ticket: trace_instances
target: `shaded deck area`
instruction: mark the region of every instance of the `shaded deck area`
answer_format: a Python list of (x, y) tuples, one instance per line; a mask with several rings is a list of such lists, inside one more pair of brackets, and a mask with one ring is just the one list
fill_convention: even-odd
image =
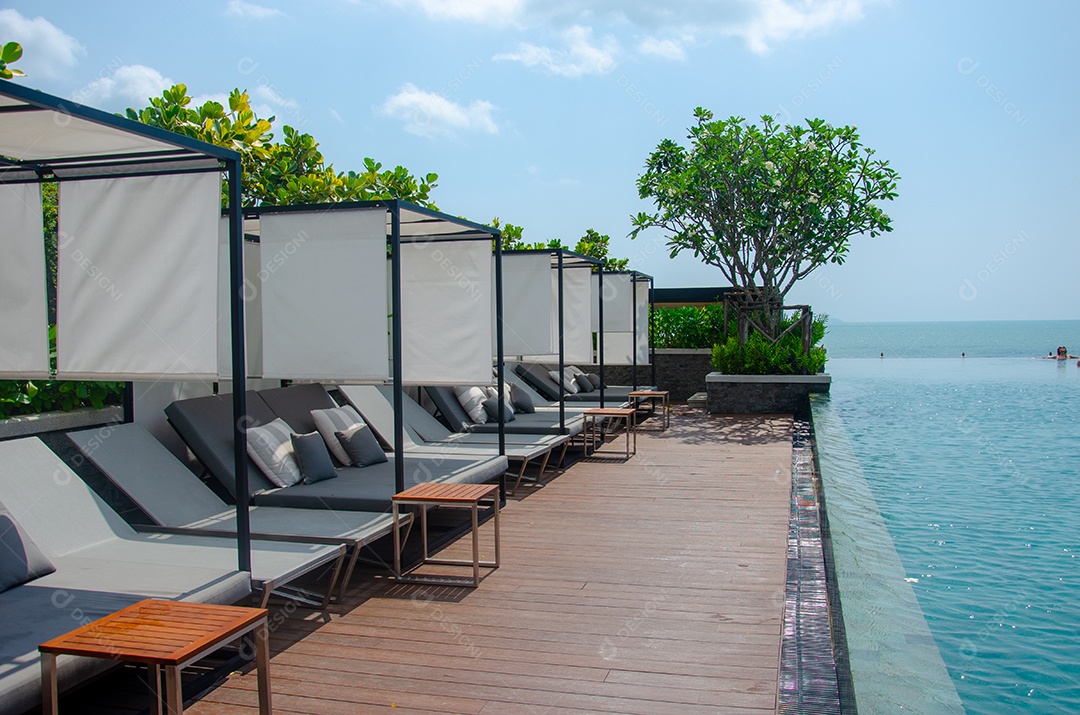
[[(397, 584), (376, 574), (359, 576), (347, 600), (326, 614), (297, 611), (273, 624), (271, 668), (275, 713), (418, 712), (496, 714), (640, 713), (646, 715), (709, 713), (775, 713), (783, 612), (791, 462), (791, 419), (784, 417), (711, 417), (681, 408), (666, 432), (641, 431), (637, 455), (628, 461), (598, 458), (581, 461), (541, 489), (523, 487), (502, 513), (503, 567), (488, 574), (479, 589)], [(256, 713), (254, 672), (232, 676), (188, 709), (193, 714)], [(461, 539), (445, 553), (467, 557), (468, 539)], [(482, 544), (490, 544), (491, 522), (482, 528)]]

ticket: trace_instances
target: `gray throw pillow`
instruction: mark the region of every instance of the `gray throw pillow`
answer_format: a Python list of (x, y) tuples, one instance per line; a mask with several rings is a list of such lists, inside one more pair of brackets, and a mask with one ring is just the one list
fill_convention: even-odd
[[(490, 420), (496, 422), (498, 421), (498, 398), (493, 396), (484, 401), (482, 405)], [(504, 424), (515, 420), (514, 413), (512, 406), (504, 403)]]
[(591, 392), (595, 389), (590, 379), (583, 373), (574, 375), (574, 378), (578, 385), (580, 393), (587, 393)]
[(601, 379), (599, 375), (595, 373), (590, 373), (586, 375), (586, 376), (593, 386), (593, 389), (599, 389), (601, 386)]
[(55, 571), (55, 567), (8, 512), (4, 506), (0, 503), (0, 593)]
[(302, 477), (302, 483), (309, 484), (337, 477), (337, 473), (325, 442), (321, 434), (317, 431), (306, 434), (291, 433), (291, 441), (295, 455)]
[(535, 406), (529, 394), (517, 384), (512, 384), (511, 389), (512, 403), (515, 410), (520, 413), (531, 414), (535, 412)]
[(355, 425), (344, 431), (334, 432), (337, 438), (350, 459), (354, 466), (363, 467), (388, 461), (386, 454), (382, 449), (372, 431), (365, 423), (361, 425)]

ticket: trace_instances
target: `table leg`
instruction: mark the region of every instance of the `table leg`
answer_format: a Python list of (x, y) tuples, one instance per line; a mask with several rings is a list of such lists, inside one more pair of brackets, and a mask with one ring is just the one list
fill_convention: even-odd
[(183, 711), (183, 701), (181, 675), (180, 669), (177, 666), (165, 665), (166, 696), (167, 710), (168, 715), (182, 715)]
[(41, 661), (42, 681), (41, 685), (42, 699), (42, 706), (44, 715), (57, 715), (58, 709), (58, 693), (56, 665), (56, 655), (52, 653), (41, 653)]
[(269, 635), (265, 618), (255, 632), (256, 648), (256, 661), (259, 701), (259, 715), (271, 715), (272, 711), (269, 665)]
[(494, 509), (495, 553), (495, 563), (496, 569), (500, 564), (500, 501), (497, 497), (494, 501)]
[(428, 544), (427, 519), (427, 505), (423, 503), (419, 504), (421, 519), (422, 553), (422, 563), (429, 561)]
[[(631, 455), (630, 448), (631, 432), (635, 430), (631, 430), (631, 422), (636, 420), (636, 409), (626, 416), (625, 422), (624, 426), (626, 430), (626, 453), (627, 459), (629, 459)], [(636, 432), (635, 434), (635, 449), (636, 447)]]
[(478, 516), (479, 502), (478, 500), (472, 504), (471, 510), (472, 542), (473, 572), (474, 584), (478, 587), (480, 582), (479, 563), (479, 549)]
[(147, 676), (152, 700), (152, 704), (150, 712), (154, 715), (162, 715), (161, 678), (161, 667), (157, 664), (152, 664), (147, 666)]
[(399, 515), (399, 504), (392, 500), (393, 547), (394, 549), (394, 577), (400, 579), (401, 575), (401, 553)]

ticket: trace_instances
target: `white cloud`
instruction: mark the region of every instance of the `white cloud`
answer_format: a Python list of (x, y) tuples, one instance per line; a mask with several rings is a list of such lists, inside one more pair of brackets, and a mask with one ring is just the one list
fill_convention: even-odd
[(118, 99), (127, 106), (138, 108), (146, 106), (150, 97), (158, 96), (166, 89), (176, 84), (173, 80), (163, 75), (155, 69), (142, 65), (121, 65), (110, 73), (104, 73), (73, 95), (71, 99), (96, 106), (116, 104)]
[(683, 46), (679, 43), (671, 39), (666, 39), (662, 40), (652, 37), (648, 37), (639, 44), (638, 49), (642, 54), (668, 59), (681, 61), (686, 59), (686, 54)]
[(387, 98), (380, 108), (381, 114), (405, 121), (405, 131), (424, 137), (455, 136), (458, 131), (481, 132), (496, 135), (500, 129), (492, 117), (495, 106), (487, 101), (477, 100), (466, 106), (454, 102), (438, 94), (422, 90), (410, 83), (406, 83), (398, 93)]
[(592, 32), (590, 28), (574, 26), (562, 33), (566, 45), (565, 49), (554, 49), (522, 42), (515, 52), (496, 55), (493, 60), (518, 61), (528, 67), (539, 67), (555, 75), (574, 78), (594, 74), (606, 74), (612, 71), (617, 63), (615, 57), (618, 52), (618, 44), (612, 37), (607, 37), (598, 45), (592, 44)]
[(285, 13), (280, 10), (275, 8), (271, 8), (241, 0), (229, 0), (226, 9), (226, 14), (235, 17), (248, 20), (265, 20), (285, 16)]
[(16, 41), (22, 45), (24, 52), (23, 57), (14, 66), (33, 78), (58, 78), (67, 70), (77, 65), (81, 57), (86, 54), (85, 48), (77, 40), (42, 17), (28, 18), (13, 9), (1, 9), (0, 14), (0, 35), (4, 42)]
[[(398, 5), (418, 8), (430, 19), (449, 19), (529, 27), (546, 25), (558, 28), (604, 25), (615, 27), (630, 25), (649, 34), (689, 34), (695, 36), (727, 36), (742, 39), (754, 52), (764, 52), (774, 45), (862, 17), (864, 7), (885, 0), (690, 0), (511, 0), (388, 0)], [(557, 53), (544, 47), (526, 45), (516, 53), (543, 64), (547, 55)], [(674, 52), (676, 47), (666, 45), (667, 41), (658, 41), (662, 46), (651, 46), (652, 49)]]
[(485, 24), (502, 25), (515, 23), (520, 17), (528, 0), (394, 0), (400, 5), (410, 5), (418, 7), (431, 19), (472, 21)]

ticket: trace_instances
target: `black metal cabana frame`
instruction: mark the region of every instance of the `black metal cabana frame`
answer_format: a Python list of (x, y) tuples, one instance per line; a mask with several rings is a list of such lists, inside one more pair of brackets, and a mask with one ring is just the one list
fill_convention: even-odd
[[(226, 176), (228, 207), (222, 211), (229, 224), (230, 301), (232, 373), (237, 384), (246, 384), (244, 332), (241, 190), (241, 158), (237, 152), (91, 108), (5, 80), (0, 80), (0, 140), (5, 156), (0, 156), (0, 184), (27, 183), (41, 184), (77, 180), (111, 179), (162, 175), (215, 172)], [(251, 572), (246, 456), (246, 395), (243, 389), (233, 391), (234, 435), (234, 466), (237, 477), (237, 501), (236, 505), (238, 570)], [(207, 267), (216, 284), (217, 267)], [(125, 410), (130, 410), (130, 396), (125, 399)]]
[[(638, 387), (637, 374), (638, 370), (637, 347), (638, 323), (637, 302), (639, 283), (648, 283), (649, 315), (651, 316), (654, 306), (654, 279), (651, 275), (635, 270), (623, 270), (621, 271), (608, 271), (605, 275), (627, 275), (631, 277), (632, 297), (632, 363), (632, 386), (635, 391)], [(599, 319), (601, 330), (598, 340), (598, 358), (601, 381), (601, 404), (603, 404), (604, 352), (603, 325), (603, 282), (605, 273), (601, 272), (600, 278)], [(655, 347), (651, 339), (651, 335), (646, 324), (646, 336), (648, 344), (651, 373), (651, 384), (656, 386), (656, 370)]]
[[(519, 249), (504, 251), (508, 255), (533, 255), (548, 254), (551, 258), (551, 266), (557, 271), (557, 283), (558, 367), (561, 376), (565, 367), (565, 341), (564, 330), (565, 326), (564, 271), (570, 269), (595, 268), (600, 275), (601, 287), (603, 278), (603, 261), (563, 248), (545, 249)], [(559, 433), (566, 434), (565, 417), (565, 395), (560, 392), (559, 409), (560, 422)], [(603, 317), (601, 301), (599, 323), (602, 335)], [(603, 404), (603, 377), (601, 369), (601, 404)], [(503, 370), (502, 360), (500, 357), (498, 369)]]
[[(299, 212), (323, 212), (339, 210), (361, 210), (384, 209), (388, 216), (387, 243), (391, 265), (391, 324), (392, 382), (394, 386), (394, 425), (395, 487), (398, 492), (405, 491), (404, 458), (404, 397), (402, 325), (407, 316), (403, 316), (401, 285), (401, 246), (415, 243), (475, 241), (481, 240), (494, 242), (494, 268), (495, 317), (496, 325), (495, 348), (498, 367), (496, 378), (497, 388), (501, 396), (504, 386), (502, 263), (501, 234), (499, 230), (397, 199), (282, 206), (262, 206), (243, 209), (244, 218), (255, 218), (263, 215)], [(506, 456), (504, 401), (499, 399), (499, 455)], [(504, 473), (500, 478), (500, 498), (505, 504), (506, 486)]]

